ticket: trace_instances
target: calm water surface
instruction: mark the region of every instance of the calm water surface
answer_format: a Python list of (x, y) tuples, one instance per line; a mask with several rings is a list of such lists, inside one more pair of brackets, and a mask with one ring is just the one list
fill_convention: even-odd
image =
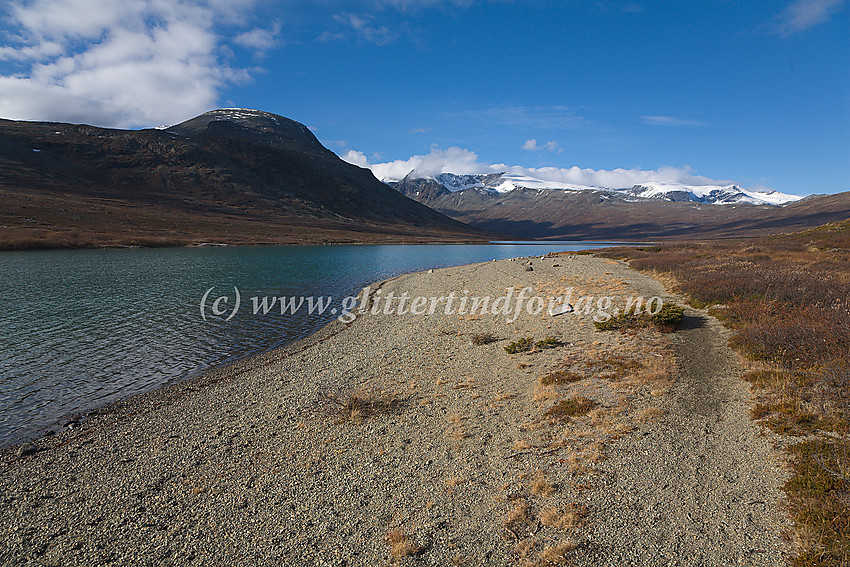
[[(61, 425), (60, 419), (194, 374), (305, 337), (333, 318), (330, 313), (281, 317), (279, 310), (264, 317), (251, 314), (251, 296), (349, 296), (372, 282), (408, 272), (499, 259), (605, 246), (612, 244), (584, 242), (547, 244), (319, 246), (80, 250), (68, 251), (0, 252), (0, 290), (3, 300), (0, 316), (0, 446), (30, 438)], [(234, 287), (238, 288), (244, 304), (230, 322), (219, 316), (202, 320), (199, 306), (204, 293), (212, 287), (209, 301), (226, 294), (234, 302)]]

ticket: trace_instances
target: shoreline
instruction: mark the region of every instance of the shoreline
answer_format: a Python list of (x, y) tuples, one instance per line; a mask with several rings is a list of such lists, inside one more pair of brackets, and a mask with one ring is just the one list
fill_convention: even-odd
[[(84, 409), (76, 409), (57, 415), (37, 428), (32, 428), (22, 433), (19, 432), (9, 436), (15, 439), (4, 440), (0, 446), (0, 450), (32, 442), (43, 437), (62, 433), (67, 425), (75, 426), (90, 415), (95, 415), (105, 411), (104, 406), (121, 403), (124, 397), (113, 401), (96, 405), (84, 404), (77, 404)], [(154, 390), (163, 387), (194, 379), (223, 365), (216, 364), (189, 371), (155, 387)], [(505, 243), (511, 246), (557, 246), (558, 242), (540, 242), (528, 241), (524, 243), (518, 242)], [(625, 243), (586, 241), (580, 244), (591, 246), (603, 245), (608, 246)], [(279, 347), (274, 346), (249, 354), (248, 358), (274, 350)], [(241, 357), (236, 360), (224, 363), (224, 368), (245, 358)], [(178, 248), (205, 248), (201, 246), (182, 246)], [(439, 243), (441, 245), (458, 246), (450, 243)], [(563, 240), (562, 245), (575, 244)], [(239, 245), (243, 248), (256, 248), (248, 245), (243, 246)], [(374, 244), (364, 244), (360, 246), (377, 246)], [(371, 283), (373, 287), (381, 282)], [(432, 245), (427, 242), (420, 245)], [(491, 243), (480, 246), (495, 245)], [(140, 394), (128, 394), (134, 396)]]
[(79, 246), (50, 246), (26, 248), (5, 248), (0, 242), (0, 252), (66, 251), (79, 250), (103, 250), (148, 249), (198, 248), (232, 247), (245, 248), (253, 247), (316, 246), (367, 246), (390, 245), (521, 245), (553, 245), (561, 243), (603, 243), (612, 246), (636, 246), (657, 244), (657, 239), (649, 240), (533, 240), (448, 239), (432, 240), (415, 239), (417, 240), (379, 241), (339, 241), (293, 242), (271, 243), (267, 242), (249, 243), (233, 243), (215, 242), (183, 243), (155, 245), (134, 245), (114, 244)]
[[(601, 506), (604, 501), (629, 497), (629, 483), (620, 488), (616, 474), (635, 465), (632, 443), (661, 436), (648, 450), (653, 454), (677, 428), (667, 428), (666, 420), (692, 419), (673, 405), (676, 337), (645, 330), (633, 336), (597, 332), (589, 319), (527, 315), (510, 324), (495, 316), (387, 316), (369, 313), (346, 325), (335, 319), (307, 338), (179, 383), (112, 404), (76, 429), (38, 442), (39, 451), (17, 457), (4, 450), (0, 480), (7, 498), (0, 517), (6, 548), (0, 555), (4, 561), (85, 564), (282, 562), (295, 565), (460, 564), (505, 565), (557, 556), (583, 565), (618, 564), (634, 554), (654, 555), (631, 544), (631, 537), (656, 539), (653, 535), (612, 531), (623, 505)], [(508, 286), (532, 285), (542, 295), (570, 286), (592, 294), (666, 294), (658, 283), (612, 260), (565, 254), (560, 256), (479, 263), (401, 275), (373, 284), (371, 289), (428, 295), (463, 289), (498, 295)], [(717, 545), (682, 527), (682, 510), (667, 496), (656, 505), (687, 547), (726, 557), (752, 540), (770, 550), (779, 545), (767, 526), (774, 517), (771, 472), (754, 466), (751, 490), (767, 503), (765, 511), (749, 511), (755, 525)], [(630, 370), (614, 378), (590, 373), (569, 384), (543, 386), (546, 373), (599, 366), (600, 360), (631, 361)], [(526, 336), (559, 338), (563, 345), (511, 356), (502, 347)], [(573, 417), (559, 417), (550, 411), (570, 399), (589, 399), (596, 407)], [(732, 433), (751, 444), (750, 453), (761, 456), (765, 444), (734, 420)], [(744, 516), (735, 506), (727, 519), (744, 530)], [(476, 345), (472, 339), (483, 332), (495, 335), (496, 343)], [(711, 477), (703, 481), (708, 492), (727, 491)], [(654, 464), (637, 465), (636, 482)], [(356, 407), (345, 405), (357, 397), (372, 403)], [(713, 526), (720, 520), (708, 516), (700, 521)]]
[(144, 249), (175, 248), (230, 247), (263, 247), (286, 246), (326, 246), (349, 245), (355, 246), (366, 245), (437, 245), (441, 244), (450, 245), (488, 244), (493, 241), (486, 239), (447, 239), (434, 240), (420, 239), (383, 241), (353, 240), (302, 242), (304, 241), (284, 242), (245, 242), (231, 243), (207, 241), (194, 243), (128, 244), (81, 245), (77, 246), (49, 245), (19, 248), (3, 246), (0, 242), (0, 252), (22, 252), (55, 250), (59, 251), (80, 250)]

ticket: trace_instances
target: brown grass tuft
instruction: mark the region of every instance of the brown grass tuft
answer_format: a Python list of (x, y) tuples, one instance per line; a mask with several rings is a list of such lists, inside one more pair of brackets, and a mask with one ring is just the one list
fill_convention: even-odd
[(538, 473), (532, 480), (530, 484), (530, 488), (532, 493), (538, 496), (547, 497), (551, 495), (555, 492), (555, 488), (542, 473)]
[(386, 541), (390, 548), (390, 554), (396, 561), (404, 557), (414, 556), (420, 551), (420, 547), (414, 544), (406, 533), (400, 528), (389, 532), (386, 537)]
[(516, 394), (507, 393), (499, 391), (498, 391), (493, 399), (496, 402), (503, 401), (511, 399), (516, 398)]
[(541, 554), (541, 558), (544, 562), (544, 564), (563, 565), (567, 564), (567, 555), (568, 553), (577, 549), (577, 545), (572, 542), (566, 542), (551, 546), (546, 546)]
[(564, 532), (568, 532), (574, 530), (583, 524), (588, 514), (588, 510), (585, 505), (573, 503), (569, 503), (563, 508), (548, 508), (541, 511), (539, 516), (541, 523), (545, 526), (554, 528)]
[(406, 407), (411, 399), (401, 397), (395, 392), (361, 391), (342, 397), (325, 393), (320, 394), (320, 398), (332, 403), (337, 414), (342, 421), (356, 422), (377, 415), (384, 415), (398, 413)]
[(559, 421), (567, 421), (571, 418), (586, 414), (597, 405), (594, 401), (579, 395), (574, 396), (574, 397), (560, 401), (545, 412), (544, 415), (548, 416)]

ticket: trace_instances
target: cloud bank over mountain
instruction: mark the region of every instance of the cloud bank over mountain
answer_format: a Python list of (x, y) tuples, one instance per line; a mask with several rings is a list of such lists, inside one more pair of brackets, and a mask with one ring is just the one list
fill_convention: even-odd
[(596, 170), (574, 166), (569, 168), (550, 167), (530, 168), (517, 165), (493, 164), (481, 161), (476, 153), (459, 147), (441, 148), (433, 146), (428, 154), (412, 156), (405, 160), (397, 160), (381, 163), (371, 163), (363, 152), (350, 150), (341, 156), (347, 162), (371, 169), (379, 180), (400, 180), (413, 171), (416, 177), (435, 177), (442, 173), (452, 173), (462, 175), (505, 172), (552, 182), (607, 188), (625, 188), (646, 183), (655, 182), (696, 186), (707, 186), (730, 185), (733, 181), (711, 178), (697, 174), (688, 167), (662, 167), (654, 170), (628, 169)]

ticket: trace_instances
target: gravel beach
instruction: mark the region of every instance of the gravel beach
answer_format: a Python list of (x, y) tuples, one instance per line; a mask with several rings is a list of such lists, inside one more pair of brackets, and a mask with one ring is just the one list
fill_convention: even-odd
[[(596, 331), (590, 313), (522, 314), (510, 323), (504, 314), (446, 314), (440, 305), (432, 315), (365, 313), (349, 324), (334, 322), (305, 341), (103, 409), (74, 429), (2, 452), (0, 562), (10, 565), (718, 565), (784, 565), (787, 560), (780, 489), (784, 473), (771, 439), (748, 419), (750, 394), (740, 379), (740, 362), (726, 345), (725, 329), (705, 314), (688, 309), (684, 328), (675, 333)], [(675, 301), (658, 282), (613, 260), (567, 254), (461, 266), (402, 276), (372, 286), (370, 298), (377, 305), (388, 296), (505, 296), (507, 289), (531, 287), (536, 295), (606, 296), (638, 297)], [(509, 354), (504, 347), (524, 337), (550, 341), (527, 352)]]

